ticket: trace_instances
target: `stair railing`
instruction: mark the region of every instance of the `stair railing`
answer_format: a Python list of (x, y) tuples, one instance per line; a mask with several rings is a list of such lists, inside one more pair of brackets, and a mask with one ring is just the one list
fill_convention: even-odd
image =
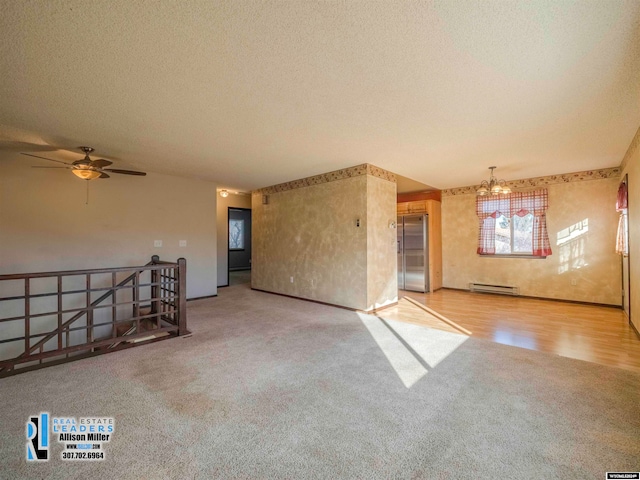
[[(0, 377), (121, 349), (166, 338), (187, 335), (186, 296), (186, 260), (182, 257), (175, 263), (160, 261), (159, 256), (153, 256), (150, 262), (142, 266), (0, 275), (0, 318)], [(127, 334), (119, 334), (119, 326), (134, 326), (135, 330), (125, 328)], [(117, 282), (117, 276), (128, 273), (125, 279)], [(57, 309), (51, 306), (55, 302)]]

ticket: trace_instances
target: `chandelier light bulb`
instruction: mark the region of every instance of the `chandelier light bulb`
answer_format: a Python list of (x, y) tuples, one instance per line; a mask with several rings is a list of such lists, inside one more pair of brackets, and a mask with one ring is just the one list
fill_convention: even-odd
[(493, 166), (489, 167), (490, 173), (489, 181), (485, 180), (481, 181), (480, 187), (476, 191), (477, 196), (485, 196), (489, 194), (494, 195), (498, 195), (502, 194), (504, 195), (512, 193), (510, 187), (506, 186), (506, 181), (497, 179), (493, 174), (493, 170), (497, 167)]

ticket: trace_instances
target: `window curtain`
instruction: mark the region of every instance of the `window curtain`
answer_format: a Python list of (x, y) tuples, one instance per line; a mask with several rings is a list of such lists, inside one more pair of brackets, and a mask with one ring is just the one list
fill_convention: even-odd
[(616, 244), (616, 253), (624, 255), (628, 255), (627, 221), (628, 195), (628, 188), (627, 184), (624, 180), (620, 185), (618, 191), (616, 205), (616, 209), (620, 214), (617, 233)]
[(546, 211), (548, 207), (548, 194), (547, 189), (528, 192), (518, 192), (505, 195), (476, 196), (476, 212), (479, 219), (479, 232), (477, 254), (490, 255), (495, 254), (495, 221), (501, 214), (510, 219), (516, 215), (521, 217), (531, 213), (534, 217), (533, 232), (533, 256), (548, 256), (552, 253), (548, 236), (546, 220)]

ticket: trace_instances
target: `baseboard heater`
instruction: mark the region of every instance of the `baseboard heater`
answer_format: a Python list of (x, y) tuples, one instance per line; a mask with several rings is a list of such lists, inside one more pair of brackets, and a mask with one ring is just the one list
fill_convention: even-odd
[(469, 283), (469, 289), (471, 292), (490, 293), (508, 295), (517, 296), (519, 295), (519, 291), (518, 287), (513, 286), (497, 285), (493, 285), (477, 283)]

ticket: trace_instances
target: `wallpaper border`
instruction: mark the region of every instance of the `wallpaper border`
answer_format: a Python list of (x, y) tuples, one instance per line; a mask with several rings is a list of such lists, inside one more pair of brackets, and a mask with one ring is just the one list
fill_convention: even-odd
[(395, 174), (370, 164), (366, 163), (359, 165), (313, 176), (258, 189), (252, 192), (267, 195), (271, 194), (330, 182), (364, 175), (368, 175), (380, 178), (391, 182), (396, 183), (396, 178)]
[[(564, 174), (539, 177), (505, 182), (510, 188), (515, 189), (528, 188), (573, 182), (603, 179), (620, 177), (622, 172), (622, 167), (613, 167), (611, 168), (591, 170)], [(480, 185), (469, 186), (442, 190), (442, 196), (446, 196), (470, 194), (475, 194)]]

